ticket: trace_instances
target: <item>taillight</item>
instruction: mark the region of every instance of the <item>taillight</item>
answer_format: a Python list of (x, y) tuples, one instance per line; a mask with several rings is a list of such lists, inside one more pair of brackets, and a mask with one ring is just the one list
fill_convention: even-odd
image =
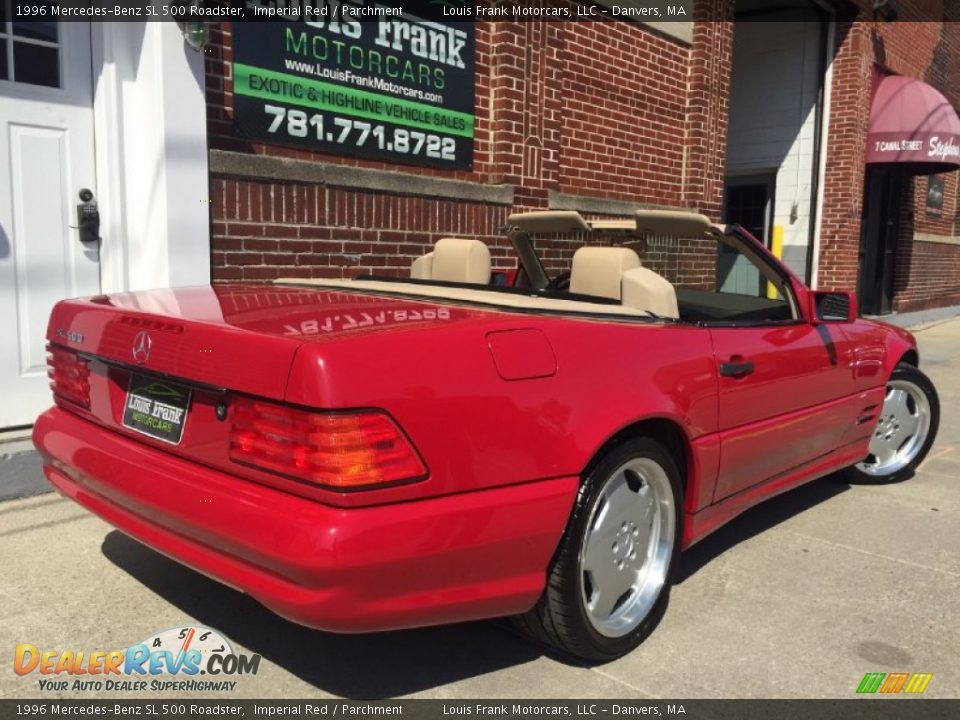
[(86, 409), (90, 409), (89, 368), (86, 360), (73, 351), (56, 346), (47, 344), (47, 352), (48, 375), (51, 380), (50, 387), (55, 397), (66, 401)]
[(328, 412), (304, 410), (246, 398), (236, 398), (232, 405), (232, 425), (230, 433), (230, 457), (233, 461), (304, 480), (313, 484), (340, 490), (353, 489), (402, 482), (422, 478), (428, 470), (404, 434), (386, 414), (374, 411)]

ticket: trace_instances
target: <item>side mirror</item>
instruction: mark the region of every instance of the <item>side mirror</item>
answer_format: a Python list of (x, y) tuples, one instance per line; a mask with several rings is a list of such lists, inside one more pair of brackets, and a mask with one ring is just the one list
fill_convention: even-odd
[(809, 295), (810, 301), (810, 311), (809, 316), (814, 324), (829, 322), (852, 322), (857, 319), (858, 311), (856, 297), (853, 292), (845, 291), (811, 291)]

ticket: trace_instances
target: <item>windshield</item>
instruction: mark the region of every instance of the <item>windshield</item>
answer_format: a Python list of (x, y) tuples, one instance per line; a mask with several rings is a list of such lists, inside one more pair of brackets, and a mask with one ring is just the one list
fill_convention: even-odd
[[(690, 322), (713, 322), (788, 321), (799, 317), (788, 278), (781, 267), (768, 261), (757, 249), (757, 242), (744, 230), (735, 227), (728, 234), (694, 237), (671, 235), (639, 236), (635, 231), (616, 229), (570, 234), (537, 235), (527, 238), (532, 252), (524, 253), (518, 248), (522, 271), (518, 275), (518, 284), (528, 284), (552, 293), (602, 294), (609, 296), (619, 291), (621, 301), (626, 290), (623, 280), (631, 275), (634, 264), (648, 271), (645, 282), (659, 284), (660, 293), (674, 293), (676, 298), (676, 318)], [(627, 272), (607, 283), (595, 277), (580, 282), (578, 275), (612, 273), (601, 265), (577, 264), (580, 248), (603, 248), (620, 249), (621, 257), (613, 261), (623, 263)], [(659, 315), (656, 306), (645, 308)], [(516, 245), (525, 245), (521, 237)]]

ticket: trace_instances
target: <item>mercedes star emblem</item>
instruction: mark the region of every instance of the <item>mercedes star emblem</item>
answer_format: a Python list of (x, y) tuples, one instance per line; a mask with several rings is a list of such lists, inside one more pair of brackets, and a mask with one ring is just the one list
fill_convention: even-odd
[(140, 332), (135, 336), (132, 347), (132, 355), (137, 364), (143, 365), (148, 359), (151, 351), (152, 339), (146, 330)]

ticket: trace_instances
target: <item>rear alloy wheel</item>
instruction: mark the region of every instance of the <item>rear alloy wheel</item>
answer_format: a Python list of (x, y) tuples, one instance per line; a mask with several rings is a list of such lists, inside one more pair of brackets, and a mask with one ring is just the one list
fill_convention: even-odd
[(633, 650), (650, 633), (667, 600), (670, 582), (679, 552), (682, 522), (680, 476), (675, 463), (663, 446), (650, 439), (640, 438), (623, 442), (608, 453), (586, 477), (568, 527), (551, 567), (547, 587), (536, 608), (519, 620), (522, 627), (541, 641), (567, 653), (589, 661), (611, 660)]
[(883, 406), (869, 444), (868, 456), (847, 471), (852, 480), (866, 482), (894, 482), (908, 478), (925, 457), (934, 441), (938, 430), (940, 409), (936, 390), (926, 375), (913, 366), (901, 363), (897, 366), (888, 382)]

